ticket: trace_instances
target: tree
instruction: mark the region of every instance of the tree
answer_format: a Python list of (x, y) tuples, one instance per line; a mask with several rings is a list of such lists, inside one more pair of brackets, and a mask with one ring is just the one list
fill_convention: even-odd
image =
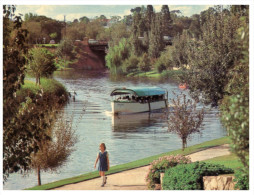
[(164, 49), (166, 50), (162, 52), (160, 56), (156, 61), (155, 63), (155, 67), (159, 73), (160, 73), (167, 69), (172, 69), (174, 65), (174, 63), (172, 61), (172, 47), (170, 46), (168, 46)]
[(183, 30), (185, 31), (180, 35), (178, 34), (175, 38), (174, 36), (172, 51), (172, 62), (174, 67), (180, 67), (184, 68), (188, 63), (188, 52), (189, 46), (191, 41), (187, 32), (187, 30)]
[(149, 36), (149, 47), (148, 52), (150, 57), (153, 58), (157, 58), (160, 56), (160, 52), (164, 49), (165, 46), (163, 38), (162, 29), (161, 19), (160, 15), (156, 15), (156, 16), (152, 18), (151, 23), (151, 30)]
[(125, 17), (124, 15), (123, 22), (124, 23), (128, 26), (131, 26), (132, 24), (132, 15), (126, 15)]
[(141, 12), (141, 7), (136, 7), (136, 8), (129, 10), (133, 13), (136, 13), (134, 12), (139, 13)]
[(15, 16), (15, 12), (16, 6), (11, 6), (3, 5), (3, 170), (4, 180), (8, 177), (9, 173), (16, 172), (20, 170), (26, 170), (30, 160), (26, 158), (26, 153), (21, 150), (26, 151), (32, 149), (23, 144), (19, 144), (23, 138), (26, 144), (34, 138), (30, 135), (27, 140), (25, 135), (21, 133), (20, 129), (16, 128), (15, 123), (16, 116), (18, 112), (19, 106), (16, 99), (16, 93), (21, 87), (24, 82), (25, 72), (25, 66), (26, 60), (24, 56), (26, 55), (28, 49), (26, 43), (27, 30), (21, 28), (22, 20), (20, 16)]
[(50, 39), (50, 34), (55, 33), (57, 33), (57, 37), (55, 37), (55, 41), (58, 42), (62, 39), (61, 34), (62, 29), (64, 26), (63, 22), (58, 21), (47, 17), (45, 16), (30, 15), (26, 17), (26, 21), (23, 23), (23, 27), (26, 28), (29, 32), (29, 43), (32, 44), (39, 43), (43, 43), (44, 40), (48, 42)]
[(162, 24), (163, 34), (165, 36), (169, 36), (170, 34), (171, 23), (171, 19), (169, 10), (168, 5), (163, 5), (161, 9), (162, 20)]
[(193, 20), (192, 20), (189, 30), (192, 35), (192, 37), (197, 38), (195, 39), (199, 39), (199, 38), (201, 34), (201, 28), (200, 19), (200, 15), (196, 14), (195, 13), (192, 17)]
[(55, 39), (57, 37), (57, 33), (55, 32), (56, 33), (52, 33), (49, 35), (51, 39)]
[(93, 21), (88, 23), (86, 26), (85, 33), (88, 38), (92, 39), (96, 39), (98, 34), (102, 31), (104, 30), (102, 25), (101, 24), (100, 19), (97, 19)]
[(31, 71), (32, 75), (34, 75), (36, 79), (36, 84), (39, 84), (40, 86), (40, 78), (44, 76), (45, 77), (51, 76), (56, 69), (56, 67), (54, 63), (54, 57), (47, 49), (41, 48), (32, 48), (28, 53), (28, 58), (27, 56), (28, 62), (28, 70)]
[(176, 99), (172, 99), (172, 103), (174, 108), (172, 113), (169, 114), (169, 117), (167, 122), (168, 124), (168, 131), (171, 132), (175, 133), (181, 138), (182, 142), (182, 151), (183, 149), (183, 152), (187, 145), (187, 139), (190, 139), (190, 135), (194, 134), (195, 133), (201, 133), (202, 128), (202, 124), (204, 116), (204, 109), (203, 109), (199, 111), (197, 109), (196, 103), (189, 99), (187, 99), (185, 94), (181, 94), (180, 97), (178, 94)]
[(70, 40), (62, 40), (59, 45), (58, 44), (57, 50), (56, 52), (59, 57), (65, 58), (66, 61), (67, 57), (70, 59), (72, 59), (73, 58), (75, 54), (74, 53), (74, 46), (72, 41)]
[(38, 179), (38, 185), (41, 185), (41, 171), (55, 171), (64, 165), (70, 155), (74, 150), (74, 146), (77, 141), (77, 136), (75, 135), (75, 131), (72, 126), (73, 118), (68, 119), (64, 115), (60, 115), (53, 128), (51, 126), (48, 130), (48, 134), (51, 139), (44, 139), (40, 140), (38, 144), (39, 148), (38, 152), (32, 154), (32, 168), (37, 171)]
[(110, 70), (110, 72), (116, 75), (119, 73), (121, 74), (122, 72), (122, 67), (121, 67), (124, 60), (125, 60), (130, 57), (131, 51), (131, 45), (129, 39), (124, 38), (120, 40), (118, 44), (113, 46), (112, 48), (110, 45), (108, 52), (106, 56), (106, 65)]
[(139, 56), (142, 54), (142, 44), (140, 40), (138, 38), (143, 31), (142, 27), (139, 25), (143, 22), (141, 22), (142, 18), (141, 13), (137, 12), (134, 12), (133, 17), (132, 30), (131, 39), (132, 49), (132, 53)]
[(86, 24), (90, 22), (90, 19), (88, 17), (84, 16), (80, 18), (79, 17), (79, 21), (85, 23)]
[(139, 70), (142, 71), (146, 72), (151, 70), (151, 63), (149, 58), (147, 54), (148, 53), (144, 53), (140, 60), (138, 64)]
[(86, 37), (86, 24), (83, 22), (75, 22), (77, 23), (72, 23), (67, 25), (66, 30), (66, 34), (64, 38), (64, 39), (73, 41), (78, 40), (83, 40), (84, 37)]
[(155, 16), (154, 10), (152, 5), (147, 5), (147, 7), (145, 15), (145, 20), (146, 28), (149, 32), (151, 29), (151, 24), (152, 20)]
[(226, 94), (225, 87), (228, 82), (228, 72), (232, 67), (235, 62), (239, 57), (240, 53), (236, 37), (239, 26), (239, 21), (237, 17), (233, 15), (224, 15), (221, 9), (217, 9), (217, 13), (214, 15), (210, 15), (210, 19), (203, 25), (202, 30), (203, 32), (201, 41), (193, 41), (191, 46), (188, 51), (188, 64), (190, 69), (185, 72), (188, 73), (184, 75), (185, 79), (189, 86), (190, 91), (192, 96), (196, 99), (200, 98), (203, 102), (207, 104), (211, 103), (212, 106), (218, 106), (219, 102), (223, 97)]
[(124, 73), (127, 74), (134, 72), (138, 70), (139, 58), (137, 56), (133, 55), (131, 55), (128, 59), (124, 60), (122, 65), (123, 69), (122, 67)]
[(114, 16), (111, 16), (110, 19), (112, 23), (116, 23), (120, 22), (121, 18), (121, 16), (116, 16), (118, 15)]
[(236, 178), (239, 183), (239, 178), (246, 177), (247, 179), (247, 185), (243, 187), (246, 191), (249, 187), (248, 185), (249, 177), (249, 50), (249, 28), (248, 21), (247, 17), (241, 17), (241, 26), (238, 30), (237, 42), (241, 50), (241, 54), (233, 66), (229, 71), (229, 81), (225, 88), (227, 95), (224, 96), (220, 105), (221, 114), (221, 118), (224, 125), (225, 126), (232, 141), (231, 147), (233, 151), (239, 158), (243, 165), (243, 169), (240, 174), (238, 174)]

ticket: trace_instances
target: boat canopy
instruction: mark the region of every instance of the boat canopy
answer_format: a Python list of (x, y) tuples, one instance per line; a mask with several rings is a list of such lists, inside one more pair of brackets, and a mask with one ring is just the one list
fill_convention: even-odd
[(148, 96), (163, 95), (167, 92), (163, 89), (158, 87), (135, 87), (133, 88), (119, 88), (115, 89), (111, 92), (111, 96), (120, 95), (132, 94), (139, 97)]

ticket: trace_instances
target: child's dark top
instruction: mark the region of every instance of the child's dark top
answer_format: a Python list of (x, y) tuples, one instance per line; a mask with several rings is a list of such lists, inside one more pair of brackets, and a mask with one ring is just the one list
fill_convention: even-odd
[(107, 159), (108, 155), (107, 151), (102, 152), (104, 153), (100, 152), (99, 153), (99, 165), (98, 170), (101, 171), (108, 171), (108, 164)]

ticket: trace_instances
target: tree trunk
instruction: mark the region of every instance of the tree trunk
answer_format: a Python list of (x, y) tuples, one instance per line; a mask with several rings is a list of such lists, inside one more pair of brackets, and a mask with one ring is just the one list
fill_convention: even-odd
[(187, 141), (184, 137), (182, 140), (182, 150), (183, 152), (186, 147), (187, 145)]
[(40, 171), (40, 167), (37, 168), (38, 184), (40, 187), (41, 184), (41, 180)]
[(36, 76), (36, 86), (38, 83), (38, 76)]

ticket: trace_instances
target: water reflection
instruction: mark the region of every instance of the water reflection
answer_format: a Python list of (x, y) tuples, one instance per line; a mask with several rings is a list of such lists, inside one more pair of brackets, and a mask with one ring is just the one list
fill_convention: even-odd
[(148, 112), (146, 113), (139, 113), (123, 115), (112, 115), (112, 130), (115, 132), (132, 132), (130, 133), (139, 132), (144, 132), (145, 127), (149, 127), (156, 126), (157, 124), (162, 122), (163, 119), (164, 121), (166, 116), (166, 112), (154, 112), (150, 113)]

